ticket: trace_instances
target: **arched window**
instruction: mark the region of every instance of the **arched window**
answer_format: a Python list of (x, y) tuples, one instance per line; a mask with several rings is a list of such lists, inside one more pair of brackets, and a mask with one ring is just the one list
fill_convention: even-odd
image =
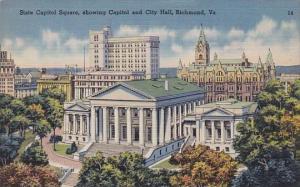
[(201, 60), (203, 59), (203, 55), (201, 53), (199, 56), (200, 61)]

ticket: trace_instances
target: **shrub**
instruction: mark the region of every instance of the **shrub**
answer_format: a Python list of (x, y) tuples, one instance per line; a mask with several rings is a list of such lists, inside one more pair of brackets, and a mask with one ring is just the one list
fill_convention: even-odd
[(73, 142), (70, 147), (66, 149), (66, 154), (71, 154), (75, 153), (78, 149), (75, 142)]
[(67, 148), (65, 153), (68, 154), (72, 154), (71, 149), (72, 148)]
[(51, 135), (50, 140), (49, 138), (49, 142), (53, 143), (55, 140), (55, 144), (56, 143), (60, 141), (62, 141), (62, 136), (58, 135), (53, 136), (55, 135)]

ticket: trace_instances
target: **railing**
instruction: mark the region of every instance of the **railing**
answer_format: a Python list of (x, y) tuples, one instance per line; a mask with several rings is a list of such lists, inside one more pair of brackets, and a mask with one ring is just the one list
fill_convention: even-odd
[(73, 159), (76, 160), (80, 161), (83, 160), (84, 155), (88, 152), (89, 148), (93, 145), (93, 142), (89, 142), (91, 143), (86, 144), (81, 150), (74, 153), (73, 155)]
[(190, 137), (190, 135), (188, 135), (183, 143), (180, 148), (179, 153), (183, 153), (182, 152), (186, 145)]
[(145, 158), (145, 164), (143, 164), (147, 167), (150, 166), (175, 152), (179, 151), (181, 147), (185, 140), (183, 137), (172, 142), (167, 143), (164, 145), (159, 147), (153, 148), (152, 147), (146, 155)]

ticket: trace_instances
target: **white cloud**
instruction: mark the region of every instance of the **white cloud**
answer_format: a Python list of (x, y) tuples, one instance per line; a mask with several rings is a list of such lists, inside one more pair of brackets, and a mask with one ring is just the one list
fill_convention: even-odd
[(2, 42), (2, 49), (8, 50), (12, 50), (13, 46), (13, 41), (11, 39), (5, 38), (4, 38)]
[(172, 43), (171, 48), (172, 51), (176, 53), (182, 53), (183, 51), (183, 47), (175, 43)]
[(246, 33), (242, 30), (238, 29), (234, 27), (228, 32), (228, 37), (231, 39), (240, 38), (244, 36), (245, 34)]
[(87, 40), (81, 40), (74, 37), (70, 37), (64, 44), (64, 48), (65, 47), (74, 51), (78, 50), (82, 50), (83, 48), (88, 42)]
[(17, 37), (16, 40), (16, 47), (18, 48), (20, 48), (24, 47), (25, 43), (25, 41), (21, 38)]
[(255, 28), (248, 33), (249, 36), (252, 37), (259, 37), (270, 36), (273, 32), (277, 26), (278, 25), (277, 22), (269, 17), (265, 16), (263, 16), (262, 20), (257, 24)]
[(146, 30), (141, 29), (139, 26), (132, 25), (134, 26), (128, 25), (121, 25), (119, 29), (116, 33), (116, 36), (159, 36), (161, 42), (162, 41), (167, 40), (167, 39), (176, 37), (176, 31), (169, 29), (166, 27), (165, 26), (161, 27), (152, 27)]
[(48, 48), (58, 47), (60, 44), (60, 34), (58, 32), (54, 32), (49, 29), (47, 29), (42, 31), (42, 40), (47, 47)]
[[(197, 41), (198, 38), (200, 34), (201, 28), (202, 27), (194, 27), (193, 29), (189, 30), (183, 34), (183, 39), (187, 41)], [(206, 27), (208, 28), (204, 28), (204, 32), (207, 39), (208, 40), (215, 40), (219, 37), (221, 33), (215, 28), (210, 28)]]

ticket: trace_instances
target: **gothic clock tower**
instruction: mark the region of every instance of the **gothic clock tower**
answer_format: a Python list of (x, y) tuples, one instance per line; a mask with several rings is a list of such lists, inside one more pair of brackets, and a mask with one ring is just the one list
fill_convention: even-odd
[(201, 24), (201, 29), (198, 41), (195, 48), (195, 64), (197, 64), (208, 65), (210, 61), (210, 50), (208, 42), (206, 40), (205, 34), (203, 28)]

